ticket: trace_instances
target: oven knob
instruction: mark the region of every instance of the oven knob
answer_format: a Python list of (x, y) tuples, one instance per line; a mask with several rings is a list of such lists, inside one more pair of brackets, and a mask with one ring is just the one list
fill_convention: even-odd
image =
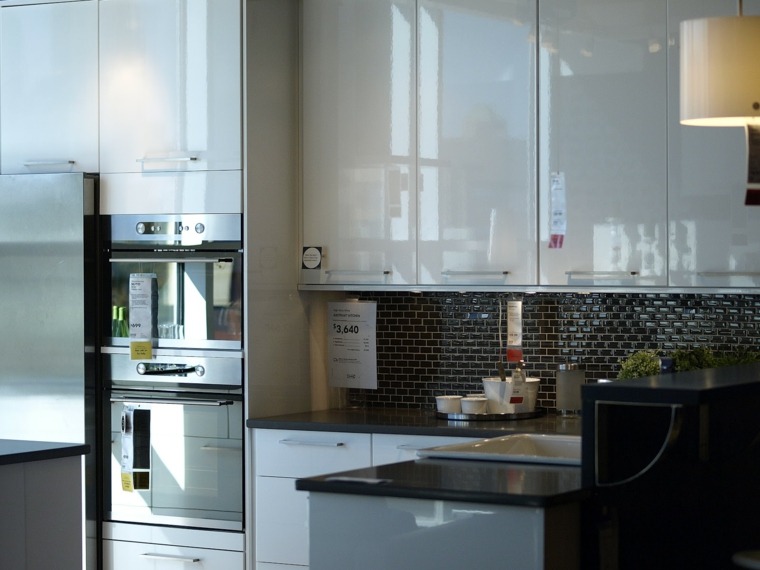
[(143, 375), (145, 374), (147, 368), (146, 367), (145, 363), (142, 363), (142, 362), (138, 364), (137, 365), (136, 369), (138, 374)]
[(205, 368), (202, 366), (199, 365), (195, 366), (195, 373), (199, 376), (204, 376), (205, 372)]
[(195, 228), (196, 233), (200, 234), (204, 232), (205, 231), (205, 227), (204, 224), (200, 223), (196, 223)]
[(136, 232), (141, 235), (145, 233), (145, 225), (143, 222), (139, 222), (136, 226)]

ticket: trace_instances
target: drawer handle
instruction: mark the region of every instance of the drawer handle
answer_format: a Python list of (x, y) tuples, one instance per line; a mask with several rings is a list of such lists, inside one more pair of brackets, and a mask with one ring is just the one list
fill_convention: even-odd
[(420, 445), (408, 444), (400, 444), (396, 446), (396, 449), (401, 450), (408, 450), (417, 451), (423, 449), (424, 449), (429, 446)]
[(315, 446), (316, 447), (340, 447), (346, 445), (342, 442), (335, 442), (313, 441), (308, 441), (288, 439), (284, 439), (279, 441), (279, 443), (286, 445)]
[(168, 561), (186, 563), (198, 563), (202, 560), (200, 558), (188, 557), (166, 555), (162, 554), (154, 553), (144, 553), (139, 556), (150, 559)]
[(640, 273), (637, 271), (598, 271), (591, 270), (587, 271), (566, 271), (565, 274), (570, 278), (584, 277), (601, 280), (611, 280), (631, 278), (636, 278)]

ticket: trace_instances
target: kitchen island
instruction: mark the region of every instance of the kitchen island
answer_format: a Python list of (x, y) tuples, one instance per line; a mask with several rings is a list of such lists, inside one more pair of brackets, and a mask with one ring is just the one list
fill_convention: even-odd
[(90, 451), (89, 445), (79, 444), (0, 439), (0, 559), (0, 568), (23, 568), (27, 570), (40, 570), (54, 568), (74, 569), (83, 567), (84, 535), (82, 456)]

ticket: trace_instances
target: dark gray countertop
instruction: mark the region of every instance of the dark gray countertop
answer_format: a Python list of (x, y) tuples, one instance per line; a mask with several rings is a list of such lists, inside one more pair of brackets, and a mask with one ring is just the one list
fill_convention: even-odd
[(90, 446), (85, 444), (66, 443), (0, 439), (0, 465), (8, 465), (28, 462), (61, 458), (87, 454), (90, 452)]
[[(447, 500), (544, 508), (552, 505), (581, 500), (587, 494), (581, 485), (581, 467), (485, 461), (434, 459), (421, 459), (296, 480), (296, 488), (303, 491), (436, 500)], [(381, 480), (377, 483), (363, 483), (362, 478)]]
[(574, 435), (581, 435), (581, 417), (562, 417), (550, 411), (538, 418), (503, 421), (499, 420), (474, 420), (468, 421), (439, 419), (434, 411), (418, 409), (374, 408), (361, 409), (335, 409), (248, 419), (246, 425), (250, 428), (349, 432), (468, 437), (483, 438), (496, 437), (513, 433), (544, 433)]

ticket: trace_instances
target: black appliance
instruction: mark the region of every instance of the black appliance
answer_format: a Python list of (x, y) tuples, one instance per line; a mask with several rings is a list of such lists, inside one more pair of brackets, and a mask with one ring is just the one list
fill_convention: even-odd
[(584, 486), (594, 490), (584, 512), (583, 567), (609, 569), (672, 568), (709, 569), (734, 568), (730, 557), (739, 550), (760, 549), (760, 400), (760, 364), (747, 365), (670, 374), (608, 383), (582, 386), (583, 413), (582, 470)]

